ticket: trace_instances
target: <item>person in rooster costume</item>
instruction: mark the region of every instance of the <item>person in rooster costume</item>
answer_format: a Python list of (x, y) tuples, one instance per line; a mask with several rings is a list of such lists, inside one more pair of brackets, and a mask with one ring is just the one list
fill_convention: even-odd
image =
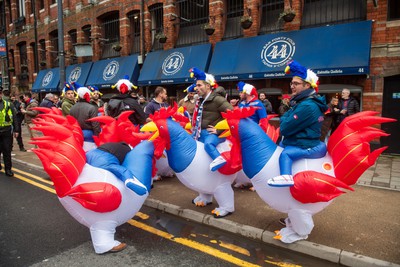
[(322, 158), (326, 153), (326, 147), (325, 143), (320, 141), (321, 131), (321, 127), (325, 113), (328, 108), (323, 99), (317, 95), (318, 89), (318, 77), (313, 71), (302, 66), (297, 61), (290, 61), (285, 70), (286, 74), (291, 73), (294, 75), (290, 84), (291, 89), (293, 93), (290, 102), (290, 109), (280, 118), (280, 129), (283, 139), (280, 145), (284, 148), (279, 158), (280, 171), (280, 175), (272, 178), (268, 180), (268, 185), (277, 187), (288, 186), (293, 186), (294, 182), (292, 174), (292, 167), (293, 161), (303, 158)]
[(190, 76), (196, 80), (196, 87), (199, 98), (196, 102), (193, 118), (193, 137), (197, 140), (204, 143), (204, 147), (209, 156), (213, 159), (210, 165), (210, 171), (216, 171), (227, 163), (226, 159), (224, 159), (215, 147), (226, 140), (222, 138), (218, 138), (217, 132), (214, 126), (219, 122), (223, 120), (221, 112), (225, 112), (228, 110), (233, 110), (232, 105), (222, 96), (216, 93), (215, 90), (218, 86), (213, 75), (204, 72), (194, 67), (195, 68), (190, 69)]
[(78, 102), (70, 108), (70, 115), (74, 117), (78, 122), (83, 132), (84, 136), (84, 150), (87, 151), (95, 147), (93, 136), (97, 136), (100, 134), (101, 130), (99, 122), (95, 121), (86, 121), (90, 119), (98, 116), (98, 108), (90, 103), (91, 97), (91, 92), (88, 88), (75, 83), (75, 87), (77, 88)]
[(147, 191), (146, 187), (140, 182), (134, 176), (129, 169), (122, 165), (127, 154), (131, 151), (131, 147), (127, 143), (123, 142), (110, 142), (104, 144), (100, 146), (95, 149), (88, 151), (86, 154), (87, 163), (95, 167), (101, 168), (111, 172), (112, 173), (125, 184), (125, 186), (129, 188), (133, 191), (140, 195), (144, 195)]
[[(146, 116), (142, 108), (139, 104), (137, 100), (132, 97), (131, 94), (132, 90), (136, 90), (137, 88), (129, 79), (127, 75), (122, 79), (118, 80), (116, 84), (112, 86), (112, 89), (117, 89), (120, 93), (117, 95), (112, 97), (109, 102), (106, 109), (106, 113), (112, 117), (117, 118), (122, 111), (126, 111), (131, 110), (135, 112), (129, 116), (129, 120), (135, 125), (142, 125), (146, 123)], [(122, 102), (123, 110), (119, 109), (116, 113), (112, 109), (113, 105), (117, 106), (121, 104), (112, 104), (115, 103), (119, 103)]]
[(267, 117), (267, 113), (266, 109), (264, 105), (258, 98), (258, 94), (256, 89), (253, 85), (245, 83), (241, 81), (237, 83), (237, 88), (242, 95), (243, 99), (239, 104), (239, 108), (250, 107), (256, 107), (257, 109), (255, 113), (249, 118), (253, 120), (258, 124), (260, 120)]

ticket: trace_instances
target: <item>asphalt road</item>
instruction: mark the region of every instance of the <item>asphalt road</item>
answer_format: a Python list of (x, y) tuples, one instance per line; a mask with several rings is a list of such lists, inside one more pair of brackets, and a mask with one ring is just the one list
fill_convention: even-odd
[(215, 229), (187, 221), (146, 207), (142, 208), (140, 213), (131, 220), (117, 228), (116, 239), (128, 243), (128, 248), (120, 253), (99, 255), (94, 253), (88, 229), (73, 219), (65, 210), (59, 202), (56, 195), (44, 189), (52, 187), (50, 181), (40, 177), (48, 177), (42, 172), (21, 166), (15, 166), (26, 173), (17, 171), (15, 178), (6, 177), (1, 171), (0, 179), (0, 266), (158, 266), (293, 266), (337, 266), (337, 265), (283, 250)]

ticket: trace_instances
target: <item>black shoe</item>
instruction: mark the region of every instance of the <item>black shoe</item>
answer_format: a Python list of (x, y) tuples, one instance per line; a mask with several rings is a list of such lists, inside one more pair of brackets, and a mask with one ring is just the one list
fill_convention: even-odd
[(285, 218), (280, 218), (279, 221), (280, 224), (284, 226), (286, 226)]
[(5, 172), (6, 176), (13, 177), (14, 175), (14, 173), (10, 170), (6, 170)]
[(22, 152), (26, 152), (28, 151), (24, 148), (20, 148), (20, 151)]

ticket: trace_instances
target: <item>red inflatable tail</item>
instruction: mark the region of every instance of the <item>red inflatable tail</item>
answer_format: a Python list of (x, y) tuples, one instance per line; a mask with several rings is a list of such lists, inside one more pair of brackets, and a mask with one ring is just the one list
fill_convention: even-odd
[(348, 117), (342, 122), (330, 138), (327, 146), (328, 151), (332, 158), (334, 166), (336, 178), (349, 185), (355, 184), (364, 171), (374, 164), (379, 155), (388, 147), (383, 147), (371, 152), (369, 142), (374, 139), (383, 136), (388, 136), (388, 134), (381, 130), (376, 128), (370, 127), (371, 125), (397, 121), (395, 119), (379, 117), (375, 116), (379, 113), (371, 111), (364, 111)]

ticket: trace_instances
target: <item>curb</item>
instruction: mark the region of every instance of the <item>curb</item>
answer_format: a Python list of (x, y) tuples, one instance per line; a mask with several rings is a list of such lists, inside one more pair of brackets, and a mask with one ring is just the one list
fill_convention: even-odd
[[(303, 240), (290, 244), (286, 244), (272, 238), (276, 235), (272, 232), (246, 225), (230, 221), (226, 219), (217, 219), (212, 216), (171, 204), (154, 199), (149, 196), (144, 203), (145, 206), (198, 223), (206, 225), (225, 231), (245, 237), (257, 240), (267, 244), (282, 248), (303, 254), (345, 266), (354, 267), (372, 267), (376, 266), (383, 267), (400, 267), (400, 265), (390, 262), (377, 259), (347, 251)], [(41, 166), (25, 162), (25, 161), (13, 158), (14, 161), (24, 164), (34, 169), (43, 170)]]
[(322, 245), (307, 241), (297, 241), (296, 243), (286, 244), (274, 239), (275, 234), (272, 232), (234, 222), (224, 219), (216, 219), (212, 216), (197, 212), (189, 209), (185, 209), (175, 205), (161, 202), (161, 201), (148, 197), (145, 202), (144, 205), (158, 210), (173, 215), (222, 230), (248, 238), (251, 238), (262, 242), (271, 245), (300, 253), (346, 266), (355, 267), (368, 267), (373, 266), (390, 267), (400, 267), (400, 265), (393, 263), (338, 249)]

